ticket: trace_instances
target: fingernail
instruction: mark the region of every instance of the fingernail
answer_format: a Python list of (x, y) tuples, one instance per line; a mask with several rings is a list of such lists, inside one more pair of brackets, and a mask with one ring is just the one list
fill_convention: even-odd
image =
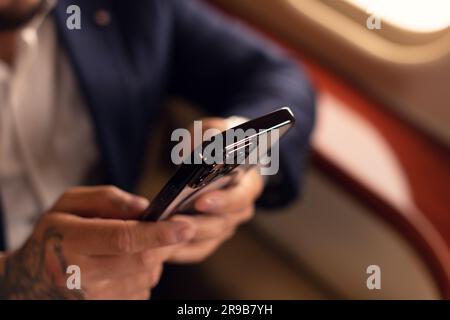
[(181, 242), (189, 240), (193, 238), (195, 234), (195, 229), (192, 224), (182, 221), (173, 221), (174, 227), (174, 232), (177, 242)]

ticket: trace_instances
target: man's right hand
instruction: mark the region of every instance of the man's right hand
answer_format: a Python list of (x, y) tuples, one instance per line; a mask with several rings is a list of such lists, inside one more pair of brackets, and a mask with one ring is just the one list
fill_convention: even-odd
[[(173, 245), (188, 241), (195, 235), (195, 227), (186, 221), (141, 222), (136, 220), (148, 205), (148, 201), (144, 198), (133, 195), (111, 186), (77, 187), (65, 192), (52, 208), (42, 216), (33, 233), (22, 248), (17, 251), (9, 253), (0, 259), (0, 298), (7, 299), (149, 299), (150, 289), (155, 286), (159, 279), (164, 261), (170, 256)], [(68, 265), (78, 265), (81, 271), (81, 290), (67, 288), (66, 282), (69, 275), (65, 273)]]

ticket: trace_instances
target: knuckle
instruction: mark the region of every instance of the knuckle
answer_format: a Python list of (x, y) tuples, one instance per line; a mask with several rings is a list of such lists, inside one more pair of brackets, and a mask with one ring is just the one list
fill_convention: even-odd
[(231, 238), (235, 235), (236, 231), (236, 228), (229, 228), (231, 229), (227, 230), (227, 232), (224, 238), (224, 240), (227, 240)]
[(55, 225), (59, 224), (59, 214), (55, 213), (56, 214), (45, 214), (38, 218), (37, 225), (39, 226), (43, 226), (47, 227), (57, 224)]
[(120, 190), (117, 186), (113, 185), (105, 185), (103, 188), (104, 191), (106, 192), (115, 193), (120, 191)]
[(236, 225), (248, 222), (249, 221), (253, 218), (255, 213), (255, 209), (254, 205), (252, 205), (242, 211), (239, 218), (237, 219), (236, 224)]
[(155, 264), (156, 260), (154, 256), (151, 252), (147, 251), (143, 251), (143, 252), (137, 254), (138, 262), (138, 266), (143, 269), (146, 270), (150, 269), (154, 264)]
[(254, 217), (255, 213), (255, 207), (256, 206), (252, 205), (246, 210), (246, 213), (244, 217), (246, 218), (246, 221), (252, 219)]
[(139, 300), (149, 300), (150, 298), (150, 290), (145, 290), (136, 295), (136, 299)]
[(109, 185), (104, 187), (99, 191), (106, 197), (110, 199), (114, 199), (115, 198), (120, 197), (121, 193), (122, 193), (120, 189), (118, 187), (111, 185)]
[(69, 197), (78, 192), (79, 188), (77, 187), (72, 187), (66, 190), (62, 193), (61, 198), (64, 198), (62, 199)]
[(133, 291), (139, 291), (143, 290), (147, 291), (148, 290), (153, 287), (152, 286), (154, 281), (153, 272), (154, 274), (153, 270), (142, 273), (140, 273), (133, 278)]
[(113, 207), (117, 207), (124, 208), (125, 205), (128, 199), (126, 193), (117, 187), (110, 185), (112, 186), (107, 186), (102, 189), (102, 193), (105, 198)]
[[(62, 214), (58, 212), (52, 212), (44, 214), (40, 217), (39, 218), (36, 224), (33, 234), (38, 235), (39, 239), (44, 236), (46, 230), (58, 228), (63, 222), (64, 221), (63, 216), (66, 214)], [(65, 231), (61, 230), (60, 232), (64, 238)]]
[(128, 224), (125, 221), (121, 226), (117, 228), (111, 233), (110, 240), (110, 245), (112, 250), (116, 251), (120, 254), (127, 254), (133, 252), (133, 243), (132, 232)]
[(158, 228), (157, 230), (156, 228), (155, 239), (156, 245), (163, 246), (167, 244), (170, 244), (175, 242), (175, 240), (172, 231), (167, 228)]
[(157, 268), (153, 271), (151, 281), (151, 288), (155, 287), (158, 283), (160, 279), (162, 272), (162, 270), (163, 268), (161, 263)]
[(84, 189), (81, 187), (70, 187), (64, 191), (60, 197), (60, 200), (65, 200), (74, 196), (81, 192)]
[(79, 192), (79, 188), (77, 187), (72, 187), (70, 188), (65, 190), (57, 199), (52, 207), (49, 211), (51, 211), (56, 210), (59, 206), (63, 205), (66, 201), (70, 200), (73, 196)]
[(224, 217), (221, 222), (220, 225), (219, 233), (222, 234), (224, 233), (234, 225), (232, 220)]

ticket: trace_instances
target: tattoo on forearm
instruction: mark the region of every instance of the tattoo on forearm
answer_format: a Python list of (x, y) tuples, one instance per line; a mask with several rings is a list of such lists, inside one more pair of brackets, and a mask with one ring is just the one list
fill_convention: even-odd
[[(17, 253), (6, 259), (5, 263), (4, 270), (0, 275), (0, 299), (83, 299), (84, 297), (81, 290), (69, 290), (64, 284), (58, 283), (57, 278), (64, 279), (67, 265), (62, 246), (63, 235), (54, 228), (50, 227), (45, 231), (41, 242), (34, 239), (29, 239), (24, 246)], [(57, 263), (57, 269), (50, 273), (47, 269), (49, 259), (56, 259)]]

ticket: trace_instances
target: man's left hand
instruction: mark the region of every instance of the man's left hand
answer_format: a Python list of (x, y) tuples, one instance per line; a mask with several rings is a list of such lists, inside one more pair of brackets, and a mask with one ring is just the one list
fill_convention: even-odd
[[(179, 263), (189, 263), (200, 262), (212, 254), (221, 244), (234, 235), (236, 230), (239, 225), (250, 220), (254, 214), (254, 206), (256, 200), (260, 195), (264, 187), (263, 179), (255, 167), (243, 175), (229, 187), (213, 191), (206, 193), (197, 199), (194, 204), (194, 209), (200, 214), (194, 215), (176, 215), (171, 219), (181, 219), (188, 220), (196, 225), (197, 233), (189, 242), (177, 245), (169, 261)], [(217, 118), (210, 118), (203, 121), (203, 129), (214, 128), (222, 130), (226, 130), (226, 120)]]

